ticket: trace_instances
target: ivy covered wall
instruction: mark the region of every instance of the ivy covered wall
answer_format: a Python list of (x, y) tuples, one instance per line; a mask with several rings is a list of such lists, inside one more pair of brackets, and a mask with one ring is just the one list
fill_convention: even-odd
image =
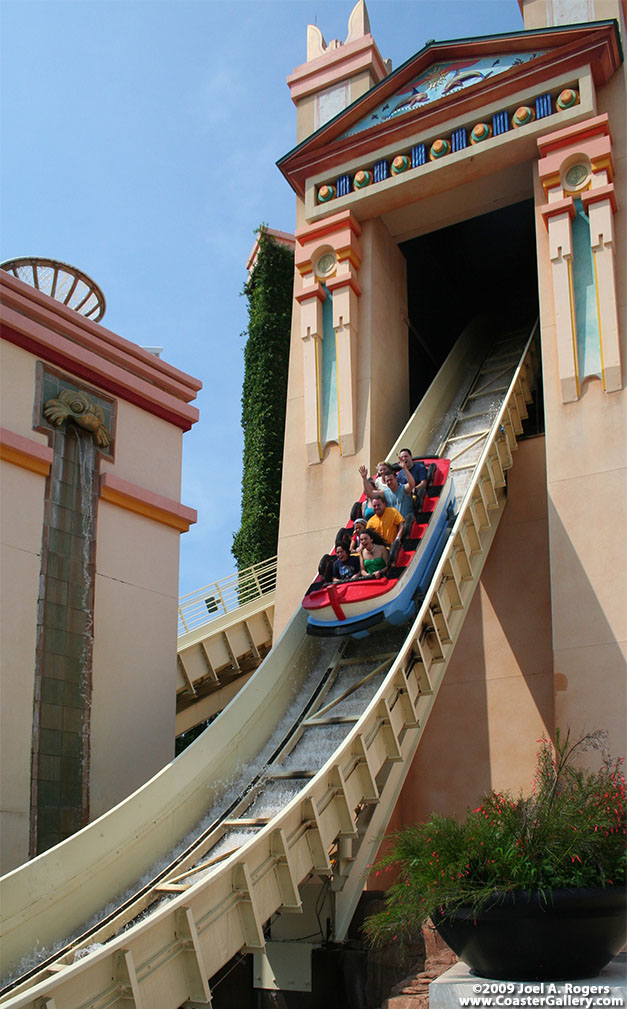
[(242, 490), (242, 517), (240, 529), (234, 535), (232, 551), (240, 570), (273, 556), (277, 551), (281, 481), (291, 322), (294, 258), (293, 251), (265, 232), (262, 226), (259, 230), (259, 248), (255, 265), (243, 291), (248, 300), (249, 320), (244, 354), (245, 364), (242, 398), (242, 424), (244, 435)]

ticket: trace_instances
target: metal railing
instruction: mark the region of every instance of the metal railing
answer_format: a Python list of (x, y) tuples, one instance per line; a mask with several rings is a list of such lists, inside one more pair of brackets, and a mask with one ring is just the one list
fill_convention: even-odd
[(207, 585), (194, 592), (180, 597), (178, 609), (178, 632), (179, 636), (197, 628), (255, 599), (272, 592), (276, 588), (277, 557), (275, 556)]

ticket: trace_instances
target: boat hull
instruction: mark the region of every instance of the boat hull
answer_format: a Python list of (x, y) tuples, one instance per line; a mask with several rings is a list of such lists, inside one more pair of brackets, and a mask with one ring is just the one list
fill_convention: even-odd
[(318, 636), (350, 635), (361, 636), (383, 622), (392, 625), (403, 624), (415, 615), (417, 604), (428, 586), (453, 524), (455, 509), (455, 492), (452, 478), (448, 472), (448, 461), (439, 461), (446, 464), (446, 478), (439, 488), (439, 495), (423, 534), (410, 560), (399, 577), (332, 584), (311, 593), (302, 602), (308, 612), (307, 633)]

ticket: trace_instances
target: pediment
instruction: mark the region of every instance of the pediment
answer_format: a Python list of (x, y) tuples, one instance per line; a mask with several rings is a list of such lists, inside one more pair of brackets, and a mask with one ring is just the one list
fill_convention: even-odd
[(545, 55), (546, 50), (533, 50), (529, 51), (499, 52), (486, 55), (468, 55), (452, 60), (443, 60), (432, 63), (382, 101), (369, 113), (343, 132), (342, 138), (354, 135), (370, 128), (410, 114), (439, 100), (481, 83)]
[(278, 166), (298, 194), (304, 193), (306, 179), (348, 161), (368, 155), (403, 138), (502, 99), (526, 86), (532, 87), (582, 65), (590, 66), (595, 86), (601, 86), (608, 81), (623, 60), (616, 22), (612, 20), (554, 28), (429, 44), (346, 109), (278, 161)]

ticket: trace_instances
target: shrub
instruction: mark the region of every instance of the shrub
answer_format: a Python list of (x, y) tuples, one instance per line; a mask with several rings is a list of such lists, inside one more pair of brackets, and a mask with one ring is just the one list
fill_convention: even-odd
[(536, 777), (529, 798), (493, 791), (486, 794), (478, 807), (468, 811), (464, 823), (434, 814), (428, 821), (401, 830), (394, 838), (390, 853), (378, 866), (379, 872), (399, 865), (401, 873), (386, 894), (387, 910), (368, 918), (365, 930), (373, 944), (411, 933), (436, 911), (451, 912), (463, 904), (478, 910), (490, 905), (503, 891), (532, 890), (546, 893), (554, 888), (577, 887), (604, 887), (625, 883), (627, 862), (625, 844), (627, 825), (622, 759), (612, 762), (604, 751), (601, 769), (595, 772), (575, 768), (571, 761), (577, 751), (589, 748), (602, 749), (604, 734), (591, 733), (571, 745), (569, 732), (563, 739), (558, 730), (554, 747), (547, 739), (540, 740)]

